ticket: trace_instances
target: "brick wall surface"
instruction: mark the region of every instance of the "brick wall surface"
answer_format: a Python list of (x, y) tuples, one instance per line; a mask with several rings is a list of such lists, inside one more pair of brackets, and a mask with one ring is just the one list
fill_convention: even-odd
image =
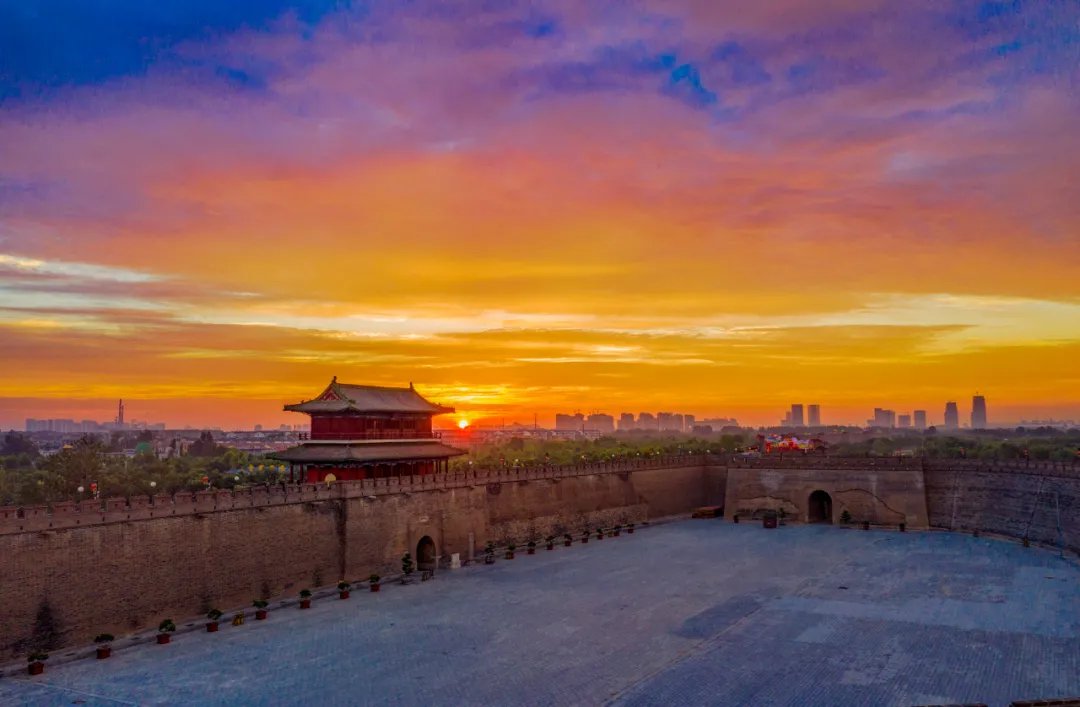
[(0, 541), (0, 654), (8, 659), (46, 642), (54, 648), (88, 643), (98, 632), (121, 634), (155, 625), (162, 619), (197, 616), (213, 606), (224, 610), (249, 604), (256, 597), (294, 596), (302, 588), (331, 584), (340, 579), (362, 580), (375, 571), (385, 576), (399, 572), (401, 554), (416, 551), (421, 538), (430, 537), (444, 560), (453, 552), (468, 560), (470, 545), (479, 554), (487, 541), (523, 545), (531, 538), (641, 520), (684, 512), (704, 502), (703, 459), (659, 469), (660, 461), (646, 465), (584, 466), (550, 473), (515, 471), (459, 477), (412, 479), (322, 487), (227, 494), (180, 494), (174, 499), (129, 504), (117, 499), (110, 508), (86, 513), (63, 507), (10, 517)]
[(922, 468), (896, 465), (891, 467), (843, 468), (771, 468), (759, 466), (745, 468), (733, 467), (728, 470), (725, 515), (729, 518), (736, 514), (750, 516), (765, 510), (783, 510), (790, 518), (800, 521), (809, 521), (809, 497), (816, 491), (825, 491), (831, 499), (831, 522), (838, 523), (845, 510), (856, 521), (895, 525), (903, 522), (914, 528), (928, 526)]
[(1064, 474), (1029, 473), (1026, 469), (1000, 470), (965, 467), (942, 467), (926, 471), (926, 492), (930, 523), (934, 527), (962, 530), (979, 530), (998, 533), (1019, 538), (1027, 537), (1034, 541), (1057, 546), (1060, 542), (1073, 551), (1080, 553), (1080, 477)]
[(987, 468), (983, 465), (845, 460), (833, 468), (823, 459), (742, 462), (686, 457), (639, 462), (540, 469), (503, 469), (339, 484), (191, 494), (94, 504), (0, 511), (0, 658), (22, 656), (30, 647), (85, 645), (99, 632), (121, 634), (155, 625), (163, 618), (186, 619), (215, 606), (224, 610), (247, 605), (254, 598), (294, 596), (301, 588), (400, 572), (400, 556), (430, 537), (444, 562), (454, 552), (464, 559), (482, 552), (485, 542), (524, 544), (533, 538), (684, 513), (701, 505), (723, 505), (727, 515), (783, 506), (793, 520), (805, 519), (808, 494), (819, 488), (832, 494), (834, 520), (847, 508), (857, 520), (962, 529), (980, 529), (1057, 545), (1059, 516), (1065, 545), (1080, 552), (1080, 475), (1074, 467)]

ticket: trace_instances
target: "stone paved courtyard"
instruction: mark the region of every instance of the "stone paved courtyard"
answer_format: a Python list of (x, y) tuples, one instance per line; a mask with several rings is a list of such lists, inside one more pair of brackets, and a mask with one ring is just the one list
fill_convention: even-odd
[(0, 678), (0, 704), (58, 705), (179, 704), (595, 705), (899, 705), (981, 701), (1000, 706), (1012, 700), (1080, 695), (1080, 566), (1049, 551), (964, 535), (853, 530), (821, 526), (793, 526), (767, 531), (758, 526), (703, 519), (655, 526), (637, 533), (515, 559), (440, 573), (435, 581), (406, 587), (387, 585), (382, 593), (355, 592), (351, 600), (319, 599), (309, 612), (290, 607), (274, 611), (268, 621), (207, 633), (178, 634), (170, 646), (147, 645), (118, 652), (108, 661), (83, 660), (49, 666), (45, 676)]

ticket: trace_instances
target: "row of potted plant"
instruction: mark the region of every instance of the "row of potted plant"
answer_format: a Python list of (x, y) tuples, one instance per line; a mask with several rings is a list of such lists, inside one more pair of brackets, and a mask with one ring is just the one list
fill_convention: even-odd
[[(587, 544), (594, 531), (598, 540), (602, 540), (606, 537), (618, 537), (624, 529), (629, 534), (634, 533), (635, 523), (629, 523), (624, 526), (619, 524), (607, 529), (599, 527), (593, 531), (586, 527), (581, 533), (581, 540), (582, 544)], [(495, 543), (490, 541), (485, 545), (484, 558), (485, 564), (493, 564), (495, 560)], [(514, 559), (517, 546), (514, 541), (509, 541), (505, 547), (505, 559), (510, 560)], [(548, 535), (544, 540), (547, 551), (553, 551), (558, 538), (554, 535)], [(536, 540), (529, 540), (526, 546), (527, 554), (531, 555), (535, 554), (538, 544)], [(569, 533), (562, 534), (562, 540), (565, 547), (571, 547), (573, 543), (573, 536)]]
[[(112, 634), (103, 633), (94, 638), (97, 659), (111, 658), (111, 645), (115, 638)], [(171, 619), (165, 619), (159, 624), (156, 642), (162, 645), (171, 643), (171, 634), (176, 631), (176, 623)], [(42, 651), (34, 651), (28, 657), (30, 675), (41, 675), (44, 671), (44, 662), (50, 656)], [(207, 611), (206, 633), (218, 632), (223, 612), (215, 607)], [(416, 567), (409, 552), (402, 557), (402, 583), (409, 583)], [(266, 600), (256, 599), (253, 603), (256, 620), (265, 620), (268, 616)], [(342, 579), (337, 585), (340, 600), (350, 599), (352, 583)], [(301, 610), (311, 608), (312, 591), (306, 588), (299, 592)], [(373, 572), (368, 579), (370, 592), (380, 592), (381, 576)], [(609, 529), (611, 536), (619, 536), (623, 529), (632, 534), (636, 525), (629, 522), (626, 526), (616, 525)], [(485, 564), (494, 564), (495, 544), (488, 541), (485, 550)], [(232, 626), (243, 625), (246, 616), (241, 610), (232, 617)], [(556, 535), (548, 535), (545, 540), (547, 551), (555, 550)], [(513, 559), (517, 545), (511, 541), (506, 547), (506, 559)], [(569, 548), (572, 544), (572, 534), (564, 533), (562, 537), (565, 546)], [(538, 543), (531, 539), (527, 545), (528, 554), (534, 554)], [(587, 527), (582, 534), (582, 543), (587, 543), (592, 532)], [(597, 539), (605, 538), (605, 528), (596, 528)]]

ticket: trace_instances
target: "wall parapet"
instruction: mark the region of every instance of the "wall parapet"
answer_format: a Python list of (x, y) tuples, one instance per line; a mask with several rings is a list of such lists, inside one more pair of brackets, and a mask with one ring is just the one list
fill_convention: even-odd
[(714, 457), (688, 454), (568, 465), (481, 467), (456, 472), (335, 482), (331, 484), (285, 483), (228, 490), (179, 491), (172, 495), (162, 494), (89, 500), (80, 502), (65, 501), (39, 506), (0, 506), (0, 535), (66, 529), (109, 523), (156, 519), (289, 504), (391, 495), (443, 489), (465, 488), (480, 485), (631, 472), (637, 470), (701, 466), (721, 460)]
[(784, 470), (804, 470), (808, 469), (839, 470), (853, 469), (864, 470), (977, 471), (995, 473), (1009, 473), (1080, 478), (1080, 462), (973, 459), (943, 459), (919, 457), (836, 457), (805, 455), (778, 455), (765, 457), (745, 458), (736, 457), (725, 461), (729, 468)]

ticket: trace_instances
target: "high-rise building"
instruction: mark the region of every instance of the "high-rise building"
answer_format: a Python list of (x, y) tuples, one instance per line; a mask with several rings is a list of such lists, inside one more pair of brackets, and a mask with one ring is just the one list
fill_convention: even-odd
[(634, 417), (633, 413), (621, 413), (618, 422), (618, 429), (622, 431), (628, 431), (636, 428)]
[(599, 413), (594, 413), (589, 415), (585, 422), (585, 429), (592, 430), (603, 433), (609, 433), (614, 432), (614, 418), (610, 415)]
[(638, 416), (638, 429), (654, 431), (658, 429), (657, 420), (653, 414), (648, 412), (641, 412)]
[(688, 432), (692, 432), (695, 425), (696, 419), (695, 415), (691, 414), (683, 414), (683, 427), (684, 431)]
[(925, 410), (915, 410), (913, 414), (914, 418), (914, 428), (917, 430), (925, 430), (927, 427), (927, 418)]
[(910, 429), (912, 425), (912, 420), (911, 415), (905, 414), (898, 415), (898, 419), (897, 426), (902, 429)]
[(807, 408), (807, 425), (812, 428), (819, 427), (821, 426), (820, 413), (820, 405), (816, 404), (810, 404)]
[(556, 414), (556, 425), (555, 429), (558, 431), (575, 431), (579, 432), (583, 429), (584, 423), (584, 414), (577, 413), (572, 415), (564, 414)]
[(896, 425), (896, 413), (892, 410), (880, 408), (875, 408), (873, 418), (867, 421), (870, 427), (885, 428), (894, 428)]
[(974, 395), (972, 401), (971, 424), (972, 429), (986, 429), (988, 424), (987, 419), (987, 413), (985, 397), (981, 395)]
[(946, 403), (944, 415), (944, 429), (959, 429), (959, 417), (957, 403), (951, 401)]
[(669, 412), (659, 412), (657, 416), (658, 424), (659, 429), (663, 431), (682, 431), (682, 415)]
[(789, 415), (789, 425), (793, 427), (801, 427), (805, 426), (804, 415), (804, 409), (802, 404), (792, 404)]

